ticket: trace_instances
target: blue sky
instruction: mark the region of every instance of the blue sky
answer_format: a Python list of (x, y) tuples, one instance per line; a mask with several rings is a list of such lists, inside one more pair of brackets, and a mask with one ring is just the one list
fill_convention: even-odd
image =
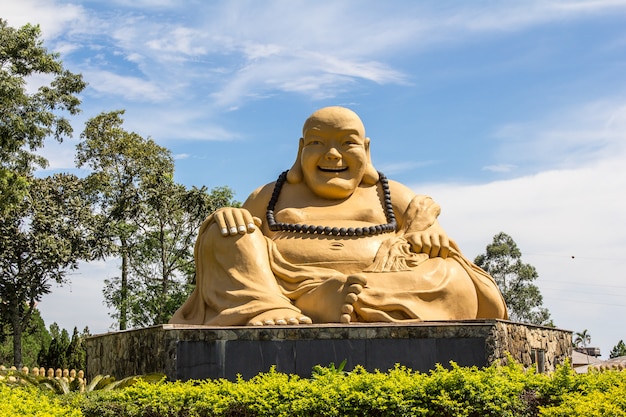
[[(118, 1), (6, 0), (0, 6), (0, 15), (13, 26), (40, 23), (48, 49), (60, 52), (66, 68), (82, 73), (89, 86), (82, 94), (82, 114), (74, 120), (76, 137), (60, 145), (50, 142), (41, 152), (51, 163), (49, 171), (74, 171), (74, 149), (86, 120), (102, 112), (125, 108), (125, 128), (156, 140), (176, 155), (176, 180), (186, 185), (230, 186), (241, 202), (257, 187), (273, 180), (293, 163), (303, 120), (313, 111), (326, 105), (345, 105), (361, 115), (372, 143), (372, 158), (378, 170), (441, 203), (440, 222), (470, 259), (481, 253), (497, 232), (511, 234), (522, 250), (524, 261), (537, 267), (544, 303), (559, 327), (575, 331), (589, 330), (593, 344), (602, 348), (604, 358), (626, 332), (617, 322), (626, 312), (626, 90), (626, 1), (358, 1)], [(56, 289), (39, 304), (45, 320), (68, 328), (89, 326), (93, 332), (106, 332), (112, 322), (102, 304), (102, 280), (117, 274), (115, 260), (84, 265), (72, 277), (72, 284)]]

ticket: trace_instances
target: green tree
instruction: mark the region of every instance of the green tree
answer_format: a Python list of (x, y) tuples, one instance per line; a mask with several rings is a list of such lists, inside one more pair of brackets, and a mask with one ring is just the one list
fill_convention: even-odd
[(119, 295), (114, 304), (117, 310), (120, 330), (127, 329), (130, 293), (129, 288), (130, 265), (133, 248), (141, 234), (138, 223), (143, 208), (141, 190), (143, 183), (151, 179), (163, 177), (170, 179), (173, 175), (174, 162), (170, 152), (150, 139), (146, 139), (135, 133), (124, 130), (122, 117), (124, 110), (101, 114), (89, 120), (81, 136), (82, 140), (77, 147), (76, 163), (78, 167), (88, 166), (93, 172), (86, 178), (90, 188), (98, 197), (98, 210), (105, 220), (100, 223), (99, 236), (107, 255), (119, 256), (121, 260), (119, 283)]
[[(0, 326), (10, 334), (13, 341), (13, 354), (16, 365), (22, 361), (21, 347), (23, 331), (28, 327), (35, 303), (44, 293), (49, 292), (48, 280), (62, 280), (63, 273), (59, 273), (71, 264), (64, 254), (54, 263), (55, 252), (64, 252), (60, 248), (64, 243), (54, 245), (50, 248), (36, 247), (37, 243), (24, 241), (24, 238), (44, 237), (53, 235), (54, 231), (45, 231), (40, 225), (47, 222), (51, 227), (55, 221), (41, 219), (54, 213), (40, 214), (47, 210), (36, 200), (42, 196), (30, 196), (34, 180), (32, 175), (36, 168), (47, 167), (47, 160), (36, 153), (48, 136), (60, 141), (72, 134), (72, 128), (65, 114), (74, 115), (79, 112), (80, 101), (77, 96), (86, 86), (81, 76), (64, 69), (58, 54), (48, 52), (40, 38), (39, 26), (26, 25), (18, 29), (11, 28), (4, 20), (0, 19), (0, 249), (2, 266), (0, 281)], [(32, 84), (35, 75), (39, 81), (46, 80), (37, 88)], [(22, 253), (22, 261), (15, 257)], [(41, 193), (41, 188), (33, 193)]]
[(88, 121), (77, 149), (77, 165), (90, 167), (92, 172), (86, 179), (98, 200), (98, 211), (102, 216), (98, 230), (107, 254), (121, 257), (120, 276), (106, 281), (104, 291), (106, 305), (115, 309), (111, 315), (118, 321), (120, 330), (133, 326), (142, 326), (166, 322), (190, 292), (190, 284), (193, 280), (193, 243), (199, 227), (208, 214), (220, 207), (235, 204), (232, 200), (233, 192), (226, 187), (217, 188), (208, 193), (206, 187), (187, 189), (173, 180), (174, 170), (173, 157), (168, 149), (158, 146), (154, 141), (123, 129), (123, 110), (102, 114)]
[(75, 326), (67, 352), (68, 364), (68, 369), (82, 370), (86, 370), (86, 351), (85, 338), (92, 335), (86, 326), (80, 334)]
[[(39, 364), (38, 357), (41, 350), (48, 347), (51, 341), (51, 337), (37, 308), (35, 308), (30, 321), (22, 336), (22, 346), (23, 364), (29, 368)], [(3, 333), (0, 336), (0, 364), (9, 364), (13, 363), (13, 338), (7, 323), (2, 330)]]
[[(9, 208), (19, 203), (27, 193), (30, 176), (36, 168), (47, 166), (47, 160), (34, 152), (42, 147), (46, 138), (51, 136), (60, 141), (72, 133), (72, 128), (68, 120), (62, 115), (66, 112), (72, 115), (78, 113), (80, 101), (77, 96), (86, 86), (81, 76), (65, 70), (57, 53), (48, 53), (40, 37), (40, 30), (38, 26), (26, 25), (17, 29), (8, 26), (6, 21), (0, 19), (0, 216), (4, 216)], [(44, 76), (37, 78), (49, 80), (33, 92), (29, 87), (29, 78), (36, 75)]]
[(615, 358), (619, 357), (626, 356), (626, 345), (623, 340), (620, 340), (616, 346), (614, 346), (610, 353), (610, 358)]
[(84, 343), (84, 338), (90, 335), (88, 327), (80, 334), (75, 326), (71, 338), (66, 329), (60, 329), (57, 323), (53, 323), (50, 327), (50, 332), (52, 339), (47, 348), (42, 348), (37, 361), (39, 365), (47, 369), (51, 368), (56, 369), (66, 369), (85, 370), (86, 366), (86, 349)]
[[(147, 178), (140, 189), (142, 209), (137, 219), (140, 235), (132, 249), (129, 300), (129, 324), (133, 326), (145, 326), (166, 323), (191, 292), (195, 271), (193, 260), (193, 246), (199, 227), (206, 216), (221, 207), (236, 204), (232, 201), (233, 193), (228, 187), (215, 188), (209, 193), (205, 187), (187, 189), (182, 185), (174, 183), (171, 177), (161, 176), (153, 178)], [(104, 293), (108, 304), (113, 306), (120, 298), (119, 290), (120, 286), (118, 280), (110, 280), (106, 282)]]
[(0, 216), (0, 312), (13, 337), (13, 349), (14, 365), (22, 366), (22, 336), (28, 327), (36, 305), (44, 295), (49, 293), (52, 282), (60, 284), (66, 283), (66, 272), (77, 268), (79, 259), (93, 259), (93, 240), (90, 230), (90, 221), (92, 214), (92, 208), (88, 199), (84, 198), (82, 181), (73, 175), (59, 174), (41, 179), (31, 178), (28, 192), (19, 203), (7, 209), (4, 216)]
[(585, 329), (581, 332), (577, 332), (575, 333), (573, 342), (575, 347), (584, 348), (588, 346), (591, 340), (591, 336), (587, 329)]
[(502, 232), (494, 236), (492, 243), (486, 247), (486, 253), (476, 257), (475, 264), (483, 269), (494, 278), (507, 304), (510, 320), (542, 325), (552, 325), (549, 312), (546, 308), (542, 307), (543, 299), (538, 287), (532, 283), (538, 278), (538, 273), (532, 265), (523, 263), (521, 259), (522, 253), (513, 239), (508, 235)]
[(51, 368), (55, 369), (59, 368), (64, 369), (68, 368), (69, 361), (68, 360), (68, 350), (70, 343), (69, 333), (64, 329), (60, 329), (57, 323), (53, 323), (50, 327), (50, 332), (52, 336), (52, 340), (46, 352), (40, 356), (40, 365), (47, 369)]

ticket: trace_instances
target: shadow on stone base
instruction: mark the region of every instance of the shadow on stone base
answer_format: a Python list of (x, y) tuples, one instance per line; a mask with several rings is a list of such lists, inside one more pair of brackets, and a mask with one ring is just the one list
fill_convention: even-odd
[(369, 371), (386, 371), (399, 364), (416, 371), (428, 372), (438, 363), (448, 367), (451, 360), (462, 366), (487, 366), (495, 362), (506, 360), (507, 351), (517, 361), (527, 367), (535, 367), (541, 372), (550, 371), (571, 356), (571, 331), (499, 320), (470, 320), (463, 321), (427, 322), (411, 324), (388, 324), (312, 325), (257, 327), (217, 327), (178, 325), (163, 325), (93, 336), (87, 339), (87, 377), (91, 379), (98, 374), (114, 376), (118, 379), (128, 376), (156, 372), (165, 373), (170, 380), (218, 378), (236, 379), (238, 374), (248, 379), (275, 366), (277, 371), (309, 377), (315, 365), (327, 366), (333, 362), (337, 367), (345, 359), (348, 372), (359, 364)]

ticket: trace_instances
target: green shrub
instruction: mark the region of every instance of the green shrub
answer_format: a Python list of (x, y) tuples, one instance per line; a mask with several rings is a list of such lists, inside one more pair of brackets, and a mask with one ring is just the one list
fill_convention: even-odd
[(0, 383), (0, 416), (10, 416), (15, 417), (26, 416), (30, 417), (34, 416), (41, 417), (79, 417), (83, 416), (82, 411), (68, 401), (62, 402), (59, 398), (49, 394), (32, 386), (19, 385), (11, 386), (5, 383)]
[[(360, 366), (347, 373), (340, 367), (316, 367), (311, 378), (282, 374), (273, 369), (248, 380), (213, 380), (168, 382), (162, 379), (156, 382), (135, 378), (122, 383), (106, 384), (106, 388), (89, 392), (58, 395), (37, 386), (1, 383), (3, 399), (6, 391), (11, 394), (10, 401), (1, 404), (0, 415), (21, 415), (107, 417), (309, 416), (464, 416), (468, 417), (489, 416), (543, 417), (578, 416), (626, 416), (626, 372), (614, 371), (577, 374), (566, 364), (548, 375), (527, 371), (512, 361), (509, 365), (484, 368), (460, 367), (453, 363), (447, 368), (440, 366), (428, 373), (415, 372), (400, 365), (386, 372), (368, 372)], [(49, 414), (20, 414), (21, 410), (42, 406)]]
[(481, 369), (475, 368), (462, 368), (452, 363), (451, 369), (440, 367), (428, 374), (420, 373), (398, 366), (386, 373), (366, 371), (359, 366), (349, 374), (331, 369), (327, 372), (317, 370), (313, 378), (305, 379), (279, 373), (272, 369), (247, 381), (230, 382), (225, 380), (181, 382), (150, 384), (141, 382), (123, 390), (89, 394), (81, 407), (85, 416), (109, 416), (132, 417), (165, 416), (393, 416), (401, 415), (434, 416), (520, 416), (536, 414), (537, 406), (524, 401), (524, 394), (534, 389), (537, 384), (535, 375), (526, 373), (517, 365)]
[[(566, 376), (565, 370), (559, 369), (557, 377), (551, 379), (551, 383), (558, 379), (560, 385), (558, 390), (559, 398), (552, 407), (541, 407), (541, 415), (546, 417), (575, 416), (598, 417), (609, 416), (613, 417), (626, 416), (626, 371), (616, 371), (600, 372), (594, 371), (584, 374), (575, 374), (571, 372)], [(557, 387), (551, 387), (554, 392)]]

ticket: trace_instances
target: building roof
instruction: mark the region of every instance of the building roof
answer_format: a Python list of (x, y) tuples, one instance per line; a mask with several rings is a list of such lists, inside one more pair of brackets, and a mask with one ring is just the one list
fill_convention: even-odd
[(619, 357), (613, 358), (606, 360), (604, 360), (599, 363), (593, 364), (593, 367), (599, 370), (621, 370), (626, 369), (626, 356), (621, 356)]
[(597, 365), (602, 363), (603, 361), (597, 357), (588, 355), (580, 352), (576, 350), (572, 350), (572, 367), (579, 373), (584, 373), (588, 371), (588, 367)]
[(602, 359), (600, 359), (595, 356), (585, 354), (576, 350), (572, 350), (572, 366), (577, 367), (575, 366), (594, 364), (602, 362)]

